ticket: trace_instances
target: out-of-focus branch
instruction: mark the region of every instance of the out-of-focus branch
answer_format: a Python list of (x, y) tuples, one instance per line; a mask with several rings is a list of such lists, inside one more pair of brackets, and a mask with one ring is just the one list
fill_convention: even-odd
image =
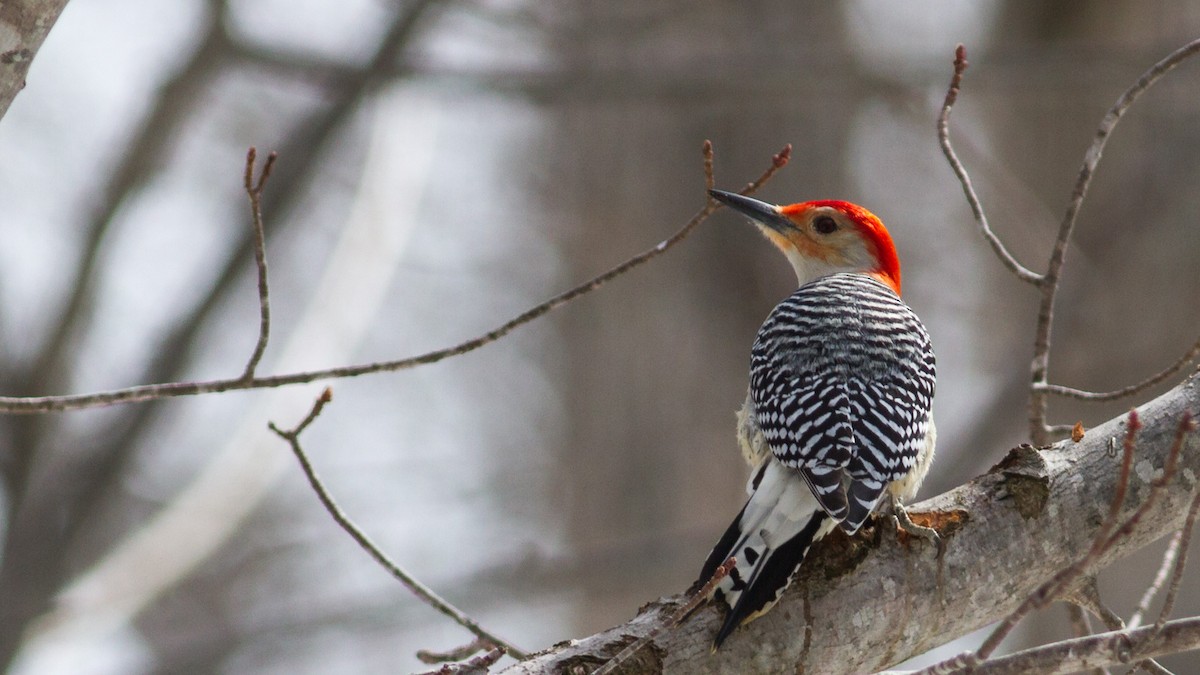
[[(20, 389), (30, 394), (44, 394), (56, 388), (56, 384), (67, 379), (65, 372), (71, 338), (85, 321), (103, 242), (119, 206), (149, 180), (179, 125), (185, 120), (219, 66), (224, 39), (222, 18), (225, 6), (223, 0), (209, 0), (209, 19), (203, 37), (188, 61), (159, 91), (145, 119), (136, 127), (137, 131), (118, 163), (112, 170), (103, 172), (109, 176), (84, 229), (78, 260), (61, 268), (66, 287), (66, 299), (51, 324), (48, 336), (30, 360), (15, 366)], [(13, 446), (9, 475), (12, 503), (20, 503), (27, 487), (28, 472), (46, 427), (43, 421), (26, 420), (14, 425), (16, 440)]]
[(24, 88), (26, 75), (33, 60), (66, 4), (66, 0), (11, 0), (0, 7), (0, 120), (4, 116), (16, 95)]
[[(289, 140), (278, 153), (290, 159), (275, 167), (271, 180), (272, 190), (262, 196), (261, 210), (272, 218), (264, 224), (268, 236), (292, 222), (287, 216), (294, 204), (302, 197), (305, 185), (315, 170), (331, 140), (372, 89), (384, 71), (388, 71), (417, 34), (422, 19), (438, 0), (417, 0), (396, 9), (370, 60), (338, 80), (327, 92), (328, 106), (313, 113), (286, 136)], [(151, 349), (152, 359), (134, 381), (149, 382), (167, 382), (181, 379), (189, 362), (188, 355), (198, 335), (244, 272), (246, 259), (253, 255), (254, 233), (248, 229), (241, 241), (231, 248), (212, 285), (193, 308), (182, 313), (183, 318), (170, 333)], [(105, 441), (97, 444), (87, 456), (77, 461), (70, 471), (90, 478), (78, 499), (78, 510), (86, 514), (113, 481), (96, 479), (91, 477), (116, 475), (138, 445), (158, 409), (152, 402), (118, 418), (95, 435)], [(72, 529), (82, 526), (85, 519), (73, 525)], [(209, 0), (220, 4), (224, 0)]]
[(112, 170), (86, 228), (86, 233), (79, 247), (81, 257), (76, 265), (67, 299), (47, 339), (31, 364), (27, 386), (31, 391), (41, 393), (60, 376), (70, 338), (84, 319), (101, 251), (101, 243), (107, 235), (115, 214), (127, 198), (143, 186), (153, 175), (178, 126), (196, 109), (195, 103), (221, 65), (221, 56), (228, 43), (224, 30), (225, 2), (218, 0), (210, 2), (208, 22), (202, 39), (188, 61), (159, 91), (152, 108), (143, 122), (136, 127), (137, 135), (128, 145), (117, 166)]
[(519, 660), (527, 656), (524, 652), (486, 630), (463, 612), (449, 603), (394, 562), (345, 514), (319, 478), (299, 441), (299, 436), (316, 418), (332, 399), (332, 391), (327, 387), (316, 401), (306, 416), (297, 426), (290, 430), (279, 429), (272, 421), (268, 427), (289, 444), (313, 490), (333, 520), (357, 542), (377, 563), (421, 600), (468, 630), (478, 638), (500, 648)]
[[(514, 330), (599, 288), (608, 282), (658, 257), (680, 243), (701, 223), (722, 206), (709, 198), (705, 205), (678, 231), (655, 246), (631, 258), (600, 275), (529, 309), (501, 325), (479, 336), (456, 345), (417, 356), (403, 359), (273, 376), (246, 378), (242, 377), (198, 382), (179, 382), (145, 385), (98, 393), (60, 396), (26, 397), (0, 397), (0, 413), (39, 413), (81, 409), (115, 404), (136, 402), (237, 390), (270, 388), (319, 380), (353, 377), (369, 374), (402, 370), (433, 363), (469, 352), (496, 341)], [(773, 157), (770, 167), (742, 190), (743, 195), (753, 193), (789, 161), (790, 144)], [(705, 166), (711, 169), (711, 144), (705, 142)], [(711, 179), (711, 173), (706, 173), (706, 185)]]
[(1177, 554), (1173, 566), (1167, 593), (1157, 621), (1155, 625), (1159, 627), (1165, 625), (1173, 609), (1175, 600), (1183, 575), (1187, 559), (1187, 550), (1200, 506), (1200, 492), (1198, 492), (1189, 509), (1187, 517), (1183, 526), (1177, 533), (1173, 541)]

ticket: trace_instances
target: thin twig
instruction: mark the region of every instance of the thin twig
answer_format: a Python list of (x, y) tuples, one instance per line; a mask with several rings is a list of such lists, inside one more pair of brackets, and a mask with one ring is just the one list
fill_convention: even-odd
[[(688, 601), (675, 612), (668, 620), (665, 625), (674, 628), (711, 595), (717, 584), (729, 574), (736, 565), (736, 558), (730, 557), (719, 566), (703, 587), (697, 590)], [(591, 675), (609, 675), (631, 658), (638, 651), (660, 634), (664, 626), (658, 624), (646, 634), (626, 647), (614, 657), (606, 662), (599, 668), (593, 671)]]
[(1152, 675), (1176, 675), (1164, 667), (1151, 657), (1135, 664), (1135, 668), (1131, 668), (1129, 672), (1135, 672), (1138, 666), (1139, 667)]
[(1192, 500), (1184, 525), (1172, 540), (1178, 552), (1171, 578), (1159, 617), (1155, 624), (1158, 628), (1165, 625), (1172, 611), (1186, 564), (1191, 535), (1200, 507), (1200, 490)]
[[(991, 659), (984, 663), (973, 664), (970, 671), (974, 675), (1021, 675), (1032, 673), (1057, 675), (1077, 672), (1082, 669), (1108, 665), (1121, 665), (1140, 659), (1183, 652), (1200, 647), (1200, 616), (1167, 622), (1163, 631), (1156, 633), (1153, 626), (1146, 626), (1135, 630), (1115, 631), (1061, 641), (1020, 651)], [(943, 669), (939, 673), (957, 672)], [(1170, 672), (1164, 669), (1151, 672)], [(917, 671), (925, 675), (927, 670)]]
[(1050, 394), (1081, 400), (1098, 402), (1111, 401), (1138, 394), (1162, 382), (1178, 373), (1200, 356), (1200, 338), (1192, 346), (1178, 361), (1156, 374), (1139, 383), (1108, 392), (1092, 392), (1049, 383), (1035, 383), (1034, 388)]
[(1169, 484), (1177, 470), (1178, 462), (1186, 436), (1194, 429), (1194, 422), (1190, 412), (1185, 411), (1181, 416), (1174, 441), (1167, 455), (1161, 475), (1151, 482), (1150, 491), (1146, 498), (1129, 518), (1116, 531), (1112, 533), (1104, 543), (1103, 550), (1110, 548), (1118, 541), (1127, 536), (1139, 525), (1141, 520), (1145, 515), (1155, 504), (1159, 496)]
[(1045, 606), (1082, 575), (1095, 558), (1102, 552), (1109, 539), (1109, 534), (1116, 526), (1130, 478), (1136, 435), (1141, 426), (1136, 411), (1129, 411), (1121, 469), (1109, 511), (1099, 529), (1087, 554), (1040, 586), (997, 626), (973, 655), (980, 661), (986, 660), (1024, 617), (1033, 611)]
[(461, 661), (476, 654), (481, 651), (490, 651), (497, 646), (486, 640), (477, 638), (470, 643), (445, 652), (436, 652), (429, 650), (420, 650), (416, 653), (417, 659), (426, 664), (435, 664)]
[(253, 380), (257, 366), (263, 356), (268, 343), (270, 328), (270, 310), (267, 262), (265, 248), (265, 230), (261, 202), (262, 193), (278, 155), (273, 152), (269, 154), (257, 181), (253, 180), (256, 157), (256, 148), (250, 147), (247, 154), (244, 178), (244, 187), (250, 201), (254, 239), (253, 246), (257, 274), (258, 296), (260, 311), (260, 322), (258, 340), (241, 378), (248, 381)]
[[(1168, 453), (1161, 476), (1151, 482), (1150, 493), (1138, 508), (1117, 531), (1112, 534), (1104, 547), (1109, 548), (1122, 538), (1129, 535), (1137, 526), (1173, 478), (1178, 466), (1178, 461), (1187, 434), (1196, 428), (1190, 412), (1185, 411), (1181, 417), (1174, 441)], [(1175, 568), (1156, 627), (1161, 629), (1174, 606), (1175, 598), (1186, 561), (1187, 538), (1194, 523), (1198, 501), (1194, 500), (1181, 533), (1186, 533), (1182, 546), (1186, 551), (1176, 559)], [(1146, 659), (1136, 665), (1155, 675), (1170, 675), (1168, 671), (1152, 659)]]
[(707, 139), (702, 143), (702, 152), (704, 159), (705, 191), (706, 196), (715, 187), (714, 156), (712, 141)]
[(1136, 628), (1141, 626), (1154, 598), (1166, 584), (1174, 568), (1179, 551), (1184, 529), (1180, 529), (1175, 533), (1164, 552), (1160, 567), (1153, 580), (1144, 593), (1127, 623), (1130, 628)]
[(1007, 249), (1003, 243), (991, 229), (984, 210), (967, 172), (953, 148), (949, 134), (949, 120), (951, 111), (956, 102), (960, 90), (963, 74), (968, 66), (965, 47), (960, 44), (956, 47), (953, 73), (937, 123), (938, 138), (944, 155), (958, 178), (976, 221), (984, 237), (1000, 260), (1018, 279), (1036, 285), (1042, 283), (1042, 276), (1022, 266)]
[(1128, 417), (1121, 470), (1107, 516), (1097, 532), (1087, 554), (1040, 586), (997, 626), (975, 653), (962, 654), (918, 672), (922, 675), (947, 672), (994, 663), (988, 658), (1021, 620), (1031, 612), (1045, 606), (1061, 596), (1084, 576), (1093, 573), (1092, 568), (1099, 557), (1132, 532), (1173, 478), (1186, 436), (1194, 427), (1191, 415), (1185, 412), (1181, 419), (1174, 442), (1168, 453), (1161, 475), (1150, 484), (1150, 492), (1135, 512), (1118, 527), (1116, 526), (1130, 478), (1137, 431), (1141, 425), (1136, 411), (1131, 411)]
[(1082, 606), (1073, 603), (1067, 605), (1068, 615), (1068, 620), (1071, 625), (1073, 634), (1077, 637), (1088, 635), (1093, 632), (1088, 615)]
[(1119, 97), (1100, 123), (1091, 145), (1086, 152), (1054, 245), (1040, 288), (1041, 296), (1035, 335), (1034, 355), (1031, 370), (1033, 387), (1030, 404), (1030, 431), (1035, 444), (1042, 445), (1049, 439), (1046, 422), (1047, 406), (1047, 392), (1038, 387), (1048, 385), (1048, 369), (1054, 306), (1066, 253), (1079, 211), (1108, 139), (1123, 115), (1144, 92), (1178, 64), (1200, 51), (1200, 40), (1194, 40), (1156, 63)]
[(468, 630), (477, 637), (503, 649), (515, 658), (522, 659), (526, 657), (526, 653), (484, 629), (476, 622), (398, 566), (345, 514), (321, 481), (299, 442), (299, 436), (332, 399), (331, 389), (327, 387), (316, 401), (307, 416), (292, 430), (282, 430), (272, 422), (268, 423), (269, 428), (289, 444), (312, 488), (331, 517), (379, 564), (410, 591), (426, 603)]
[(505, 652), (502, 648), (497, 647), (486, 653), (475, 657), (468, 661), (460, 663), (446, 664), (435, 670), (425, 672), (418, 675), (485, 675), (489, 672), (489, 668), (502, 658)]
[[(184, 396), (190, 396), (239, 390), (271, 388), (320, 380), (354, 377), (369, 374), (398, 371), (433, 363), (469, 352), (494, 342), (517, 328), (569, 303), (633, 269), (663, 254), (688, 237), (697, 226), (722, 206), (710, 198), (707, 203), (678, 231), (652, 248), (631, 258), (602, 274), (518, 315), (493, 330), (454, 346), (403, 359), (248, 379), (234, 378), (194, 382), (177, 382), (145, 385), (94, 393), (57, 396), (0, 397), (0, 414), (31, 414), (82, 409)], [(742, 190), (741, 194), (751, 194), (757, 190), (789, 161), (791, 149), (790, 144), (772, 158), (772, 165)]]
[[(1063, 593), (1060, 599), (1066, 602), (1069, 620), (1075, 637), (1084, 637), (1093, 634), (1089, 612), (1101, 620), (1105, 625), (1107, 630), (1119, 630), (1124, 628), (1124, 621), (1104, 604), (1100, 596), (1094, 575), (1089, 575), (1078, 580), (1072, 589)], [(1102, 667), (1097, 667), (1087, 671), (1092, 675), (1110, 675), (1110, 671)]]
[(730, 574), (736, 565), (736, 557), (729, 557), (715, 570), (713, 574), (697, 592), (682, 606), (677, 610), (670, 620), (671, 626), (677, 626), (701, 604), (711, 597), (719, 583)]

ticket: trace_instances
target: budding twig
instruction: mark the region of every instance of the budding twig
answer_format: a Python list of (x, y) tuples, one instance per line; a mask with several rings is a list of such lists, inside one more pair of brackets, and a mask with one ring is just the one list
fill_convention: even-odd
[(937, 123), (938, 139), (944, 154), (959, 181), (976, 220), (984, 237), (1002, 263), (1020, 280), (1036, 285), (1042, 283), (1042, 276), (1032, 271), (1020, 264), (991, 229), (985, 212), (965, 167), (958, 158), (949, 137), (949, 120), (951, 111), (956, 102), (961, 86), (963, 75), (968, 66), (965, 47), (961, 44), (956, 47), (953, 73)]
[(1105, 548), (1109, 540), (1109, 535), (1117, 525), (1121, 507), (1124, 502), (1130, 476), (1137, 432), (1141, 426), (1136, 411), (1131, 411), (1128, 417), (1121, 468), (1108, 513), (1093, 540), (1092, 546), (1084, 556), (1040, 586), (1032, 593), (1007, 617), (998, 625), (973, 655), (980, 661), (986, 660), (1024, 617), (1033, 611), (1049, 604), (1077, 579), (1086, 573), (1087, 569)]
[(270, 153), (257, 180), (253, 180), (256, 160), (256, 148), (250, 147), (247, 154), (244, 177), (244, 188), (250, 202), (254, 235), (253, 246), (257, 275), (257, 286), (260, 311), (260, 324), (257, 342), (241, 378), (246, 381), (252, 381), (257, 367), (266, 349), (270, 331), (270, 310), (267, 262), (265, 248), (265, 230), (261, 202), (263, 190), (277, 158), (276, 152)]
[[(1114, 631), (1061, 641), (990, 659), (985, 663), (971, 664), (969, 672), (973, 675), (1023, 675), (1036, 672), (1041, 675), (1065, 675), (1096, 667), (1126, 664), (1134, 660), (1182, 652), (1200, 647), (1200, 616), (1168, 622), (1162, 631), (1156, 632), (1151, 625), (1136, 630)], [(943, 674), (966, 668), (965, 663), (956, 669), (937, 671)], [(1154, 672), (1170, 674), (1159, 666)]]
[[(1195, 40), (1165, 57), (1142, 74), (1137, 81), (1124, 92), (1106, 114), (1097, 130), (1092, 143), (1086, 152), (1040, 286), (1041, 296), (1036, 328), (1032, 374), (1033, 387), (1030, 404), (1030, 431), (1035, 443), (1041, 445), (1048, 441), (1049, 431), (1046, 423), (1047, 405), (1048, 366), (1054, 306), (1065, 257), (1080, 209), (1107, 142), (1120, 119), (1142, 94), (1178, 64), (1200, 51), (1200, 40)], [(1101, 396), (1092, 400), (1107, 400)]]
[(1200, 490), (1192, 501), (1184, 525), (1177, 533), (1172, 541), (1177, 552), (1177, 556), (1164, 602), (1155, 625), (1161, 628), (1167, 621), (1172, 611), (1176, 597), (1186, 565), (1188, 549), (1192, 532), (1200, 509)]

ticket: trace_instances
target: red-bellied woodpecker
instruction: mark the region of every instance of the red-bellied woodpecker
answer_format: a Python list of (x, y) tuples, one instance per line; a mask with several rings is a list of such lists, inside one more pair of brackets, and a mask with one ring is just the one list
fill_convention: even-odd
[(880, 219), (862, 207), (843, 201), (812, 201), (780, 207), (729, 192), (711, 190), (711, 196), (750, 218), (785, 255), (796, 272), (800, 288), (774, 308), (760, 328), (752, 349), (749, 394), (738, 416), (738, 439), (746, 458), (755, 468), (747, 489), (750, 499), (711, 552), (699, 579), (706, 583), (724, 561), (733, 556), (737, 565), (713, 590), (731, 606), (713, 645), (715, 651), (734, 629), (768, 611), (782, 594), (813, 543), (839, 525), (848, 535), (856, 532), (888, 492), (899, 517), (904, 517), (900, 503), (916, 494), (934, 453), (935, 431), (931, 411), (935, 382), (935, 359), (929, 336), (915, 313), (900, 298), (900, 265), (892, 239)]

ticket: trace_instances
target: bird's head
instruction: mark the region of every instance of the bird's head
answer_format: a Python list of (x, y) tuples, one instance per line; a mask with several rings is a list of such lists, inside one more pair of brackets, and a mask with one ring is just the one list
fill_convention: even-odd
[(849, 202), (833, 200), (811, 201), (782, 206), (778, 206), (734, 193), (710, 189), (712, 197), (751, 219), (773, 244), (782, 251), (794, 268), (800, 285), (820, 277), (839, 272), (857, 272), (871, 275), (900, 294), (901, 278), (899, 259), (890, 234), (879, 218), (864, 208)]

